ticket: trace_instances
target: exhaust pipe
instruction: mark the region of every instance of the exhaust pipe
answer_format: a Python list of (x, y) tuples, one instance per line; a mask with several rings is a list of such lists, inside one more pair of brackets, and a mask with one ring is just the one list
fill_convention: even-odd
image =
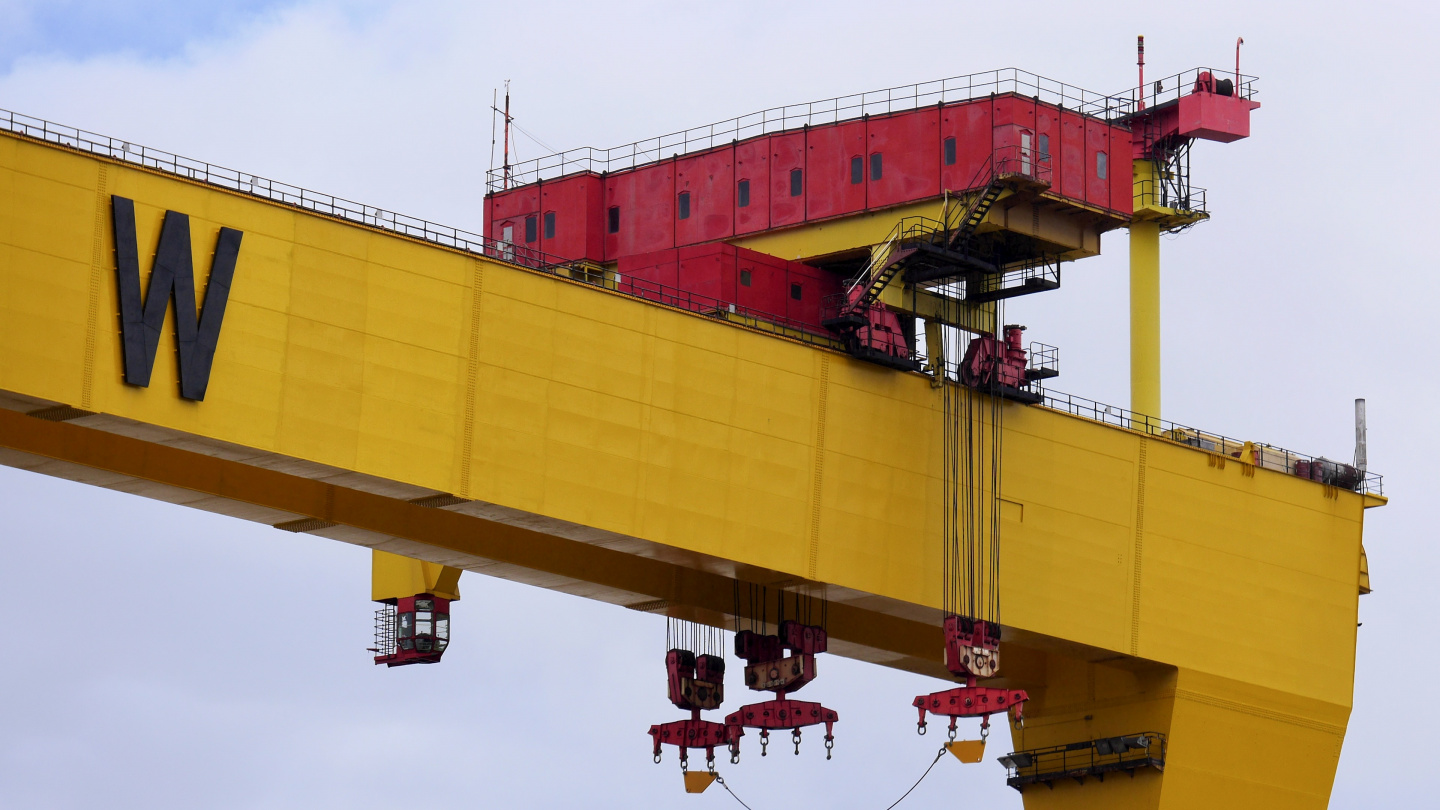
[(1355, 401), (1355, 429), (1356, 433), (1353, 465), (1363, 478), (1367, 465), (1366, 432), (1366, 400), (1358, 397)]

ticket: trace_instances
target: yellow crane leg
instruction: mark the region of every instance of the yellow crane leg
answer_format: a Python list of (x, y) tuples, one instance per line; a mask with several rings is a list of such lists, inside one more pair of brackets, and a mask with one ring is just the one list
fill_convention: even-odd
[(1133, 222), (1130, 227), (1130, 345), (1131, 411), (1157, 419), (1161, 415), (1159, 225), (1153, 221)]
[[(1158, 420), (1161, 416), (1160, 318), (1160, 224), (1157, 217), (1164, 209), (1157, 208), (1156, 190), (1159, 185), (1159, 168), (1153, 160), (1139, 159), (1132, 162), (1134, 193), (1134, 216), (1129, 228), (1130, 246), (1130, 347), (1131, 409), (1134, 413)], [(1146, 421), (1136, 426), (1145, 429)]]
[(372, 550), (372, 601), (383, 601), (427, 593), (452, 601), (460, 598), (458, 583), (461, 570), (440, 564), (418, 560), (379, 550)]

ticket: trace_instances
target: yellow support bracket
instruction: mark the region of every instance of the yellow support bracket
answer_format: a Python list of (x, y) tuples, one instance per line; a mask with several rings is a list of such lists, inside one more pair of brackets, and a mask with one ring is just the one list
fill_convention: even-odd
[(372, 550), (372, 601), (384, 601), (426, 593), (452, 601), (460, 599), (458, 585), (461, 569), (414, 559), (379, 550)]

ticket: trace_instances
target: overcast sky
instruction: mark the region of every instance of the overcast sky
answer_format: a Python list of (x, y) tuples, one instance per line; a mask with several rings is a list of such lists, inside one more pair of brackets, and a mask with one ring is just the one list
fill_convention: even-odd
[[(763, 108), (1012, 65), (1104, 93), (1134, 85), (1134, 35), (1144, 33), (1153, 77), (1200, 65), (1231, 66), (1235, 36), (1245, 36), (1242, 70), (1261, 77), (1251, 140), (1195, 148), (1194, 182), (1207, 187), (1215, 219), (1163, 244), (1165, 417), (1222, 433), (1344, 459), (1352, 452), (1352, 398), (1370, 399), (1370, 468), (1384, 474), (1393, 505), (1369, 512), (1366, 537), (1375, 593), (1362, 599), (1355, 702), (1332, 807), (1405, 806), (1433, 798), (1433, 738), (1440, 715), (1428, 678), (1436, 671), (1437, 393), (1433, 191), (1437, 12), (1423, 3), (853, 3), (440, 3), (135, 0), (0, 0), (0, 106), (478, 232), (490, 136), (491, 89), (512, 78), (516, 120), (550, 147), (610, 146)], [(368, 550), (0, 468), (0, 596), (14, 614), (0, 678), (0, 806), (8, 808), (384, 808), (406, 801), (452, 807), (738, 807), (721, 791), (683, 798), (673, 757), (651, 764), (647, 726), (680, 716), (663, 698), (662, 619), (466, 574), (444, 664), (387, 671), (371, 666)], [(936, 737), (916, 738), (910, 699), (942, 683), (827, 656), (806, 695), (840, 711), (834, 762), (814, 742), (722, 771), (751, 807), (885, 808), (918, 776), (935, 752)], [(1060, 390), (1127, 405), (1126, 234), (1107, 235), (1104, 256), (1067, 266), (1062, 291), (1011, 302), (1008, 314), (1031, 327), (1030, 338), (1061, 347)], [(1021, 806), (995, 762), (963, 767), (947, 759), (902, 807)], [(522, 136), (520, 158), (546, 151)]]

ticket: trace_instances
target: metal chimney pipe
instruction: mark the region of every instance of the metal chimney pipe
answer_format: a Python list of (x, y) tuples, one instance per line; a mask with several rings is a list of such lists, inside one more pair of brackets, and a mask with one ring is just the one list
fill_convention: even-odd
[(1356, 432), (1354, 460), (1354, 466), (1363, 475), (1366, 470), (1367, 463), (1366, 432), (1366, 400), (1358, 397), (1355, 401), (1355, 428)]

